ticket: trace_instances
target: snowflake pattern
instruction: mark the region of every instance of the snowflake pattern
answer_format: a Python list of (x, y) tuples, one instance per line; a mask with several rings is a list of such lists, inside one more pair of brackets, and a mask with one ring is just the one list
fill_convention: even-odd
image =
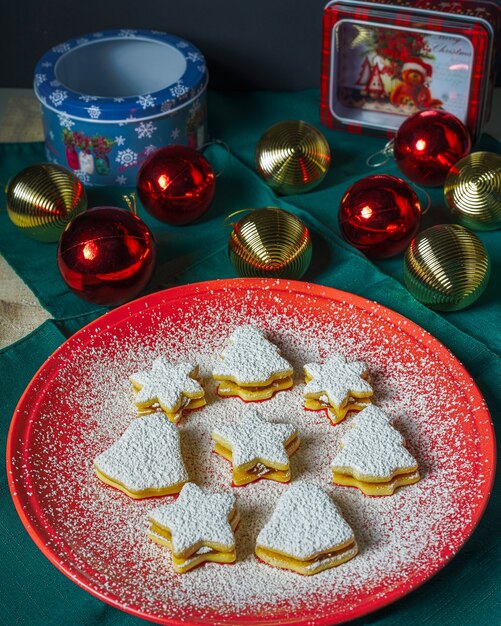
[(138, 136), (138, 139), (151, 138), (154, 133), (158, 128), (150, 121), (148, 122), (142, 122), (134, 129)]
[(181, 97), (185, 95), (185, 94), (189, 92), (189, 88), (185, 85), (184, 85), (182, 81), (178, 81), (171, 89), (170, 87), (170, 92), (173, 97)]
[(156, 98), (155, 98), (149, 94), (145, 94), (147, 95), (139, 96), (137, 102), (142, 108), (143, 110), (150, 107), (154, 107), (155, 105)]
[(123, 166), (128, 167), (135, 165), (137, 162), (138, 154), (129, 148), (122, 151), (118, 151), (116, 158), (116, 162)]
[(99, 118), (101, 114), (101, 110), (99, 106), (93, 105), (87, 108), (86, 109), (86, 110), (90, 118), (94, 119), (98, 119)]
[(201, 73), (205, 73), (206, 71), (206, 65), (204, 64), (202, 64), (197, 66), (197, 70)]
[(172, 139), (177, 140), (180, 134), (180, 129), (178, 128), (174, 128), (171, 133), (170, 135)]
[(201, 104), (200, 101), (195, 101), (190, 108), (189, 111), (190, 116), (193, 116), (198, 113), (199, 109), (201, 108)]
[(181, 41), (177, 43), (176, 46), (181, 49), (189, 47), (189, 45), (188, 43), (184, 41)]
[(123, 121), (119, 122), (118, 121), (118, 126), (123, 127), (121, 126), (125, 126), (128, 124), (136, 121), (137, 119), (137, 118), (131, 115)]
[(58, 114), (58, 118), (60, 126), (69, 130), (75, 125), (75, 123), (70, 117), (67, 113), (62, 112)]
[(156, 150), (157, 148), (155, 145), (151, 144), (147, 146), (146, 146), (144, 150), (144, 154), (147, 156)]
[(136, 33), (137, 35), (137, 30), (129, 29), (121, 29), (118, 34), (119, 37), (135, 37)]
[(101, 32), (96, 32), (91, 35), (95, 38), (101, 38), (103, 37), (103, 33)]
[(61, 85), (61, 83), (56, 79), (53, 80), (49, 82), (50, 86), (55, 87), (60, 87)]
[(74, 170), (74, 173), (81, 182), (85, 185), (90, 183), (90, 175), (86, 172), (80, 169), (78, 170)]
[(124, 102), (124, 98), (122, 97), (116, 97), (112, 99), (114, 100), (112, 101), (119, 103)]
[(202, 55), (198, 52), (188, 52), (186, 56), (188, 60), (193, 62), (194, 63), (198, 62), (203, 61), (203, 59)]
[(52, 51), (58, 53), (63, 53), (69, 51), (71, 47), (70, 47), (69, 43), (66, 42), (52, 47)]
[(63, 90), (55, 90), (49, 97), (49, 98), (54, 105), (54, 106), (58, 107), (65, 101), (68, 96), (67, 92)]
[(124, 175), (120, 175), (116, 177), (115, 182), (119, 185), (126, 185), (127, 181), (127, 177)]
[(85, 37), (81, 37), (76, 40), (76, 44), (78, 45), (82, 45), (86, 43), (88, 43), (89, 39)]
[(161, 105), (161, 111), (163, 112), (167, 112), (172, 109), (173, 105), (173, 102), (170, 100), (165, 100)]
[(86, 95), (82, 95), (78, 98), (86, 103), (90, 103), (89, 102), (98, 100), (98, 97), (96, 96)]
[(35, 85), (37, 88), (41, 84), (47, 80), (47, 78), (46, 74), (42, 74), (38, 73), (39, 74), (35, 74)]
[(54, 140), (55, 136), (54, 132), (52, 130), (49, 132), (49, 136), (52, 141)]
[(50, 62), (46, 61), (41, 64), (42, 67), (47, 68), (52, 67), (52, 62)]
[(121, 135), (115, 137), (115, 144), (116, 142), (117, 146), (121, 146), (124, 145), (125, 141), (125, 138)]

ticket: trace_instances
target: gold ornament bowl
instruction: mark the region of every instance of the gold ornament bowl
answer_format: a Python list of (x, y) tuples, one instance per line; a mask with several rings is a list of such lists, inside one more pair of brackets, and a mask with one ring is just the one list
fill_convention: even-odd
[(474, 230), (493, 230), (501, 228), (501, 155), (486, 151), (472, 153), (460, 160), (449, 172), (444, 185), (444, 194), (446, 202), (453, 216), (463, 225)]
[(454, 224), (434, 226), (422, 232), (412, 241), (407, 250), (404, 261), (404, 280), (407, 288), (415, 298), (430, 308), (442, 311), (453, 311), (465, 308), (478, 299), (487, 285), (490, 273), (490, 261), (485, 248), (479, 238), (473, 233), (462, 226)]
[(330, 162), (330, 149), (325, 137), (315, 127), (301, 120), (287, 120), (274, 125), (263, 134), (256, 147), (255, 154), (255, 164), (257, 173), (270, 187), (279, 193), (287, 195), (307, 192), (317, 186), (323, 179), (327, 173)]
[(87, 199), (85, 190), (80, 180), (69, 170), (59, 165), (50, 163), (40, 163), (26, 168), (17, 174), (9, 183), (6, 190), (6, 202), (8, 215), (13, 223), (25, 234), (35, 240), (46, 242), (56, 242), (69, 221), (85, 210), (87, 206)]
[(298, 217), (277, 207), (266, 207), (252, 210), (249, 214), (240, 219), (234, 226), (229, 239), (229, 258), (237, 275), (243, 277), (265, 277), (298, 279), (302, 277), (308, 268), (312, 257), (312, 244), (308, 228)]

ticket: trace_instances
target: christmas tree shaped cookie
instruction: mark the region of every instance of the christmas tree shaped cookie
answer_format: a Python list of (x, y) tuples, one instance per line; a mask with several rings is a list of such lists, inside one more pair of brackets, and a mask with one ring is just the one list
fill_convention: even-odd
[(214, 367), (213, 378), (219, 382), (218, 395), (223, 396), (237, 396), (246, 401), (257, 401), (271, 398), (276, 392), (291, 388), (293, 383), (292, 377), (293, 368), (280, 354), (278, 348), (266, 338), (262, 331), (251, 325), (244, 325), (236, 329), (232, 334), (229, 340), (229, 344), (222, 353), (220, 362)]
[(368, 375), (368, 369), (365, 363), (358, 361), (348, 362), (342, 354), (334, 354), (322, 364), (308, 364), (304, 366), (306, 384), (304, 392), (305, 402), (305, 408), (312, 410), (326, 410), (328, 416), (334, 424), (338, 423), (343, 420), (347, 413), (354, 410), (358, 411), (364, 408), (370, 403), (369, 399), (373, 393), (373, 389), (366, 379)]
[(367, 495), (374, 496), (392, 495), (397, 487), (416, 483), (420, 478), (417, 462), (406, 448), (403, 436), (391, 425), (389, 417), (377, 407), (371, 406), (366, 408), (354, 417), (353, 426), (341, 440), (342, 448), (332, 462), (333, 482), (338, 485), (355, 486)]
[(353, 531), (341, 515), (336, 505), (325, 491), (315, 485), (302, 480), (291, 485), (280, 498), (270, 520), (260, 532), (257, 538), (255, 551), (258, 558), (275, 567), (287, 569), (306, 575), (312, 575), (341, 564), (354, 557), (358, 551)]
[(135, 401), (139, 414), (148, 414), (160, 408), (172, 422), (177, 423), (185, 410), (198, 408), (205, 405), (204, 391), (197, 379), (198, 373), (198, 366), (185, 362), (174, 364), (170, 363), (165, 357), (159, 357), (153, 363), (151, 369), (132, 374), (130, 378), (135, 394)]
[(156, 508), (149, 516), (150, 526), (148, 536), (157, 543), (171, 549), (174, 568), (178, 573), (183, 573), (207, 561), (226, 563), (236, 562), (236, 553), (234, 532), (239, 522), (239, 516), (236, 507), (236, 499), (233, 493), (224, 492), (212, 494), (206, 493), (193, 483), (188, 483), (183, 488), (176, 502)]
[(291, 479), (289, 457), (299, 448), (299, 438), (294, 425), (283, 423), (271, 423), (264, 419), (256, 409), (252, 408), (246, 411), (241, 419), (235, 424), (222, 424), (213, 430), (212, 437), (215, 442), (214, 450), (232, 463), (233, 468), (232, 472), (233, 482), (235, 486), (242, 486), (262, 478), (282, 482), (287, 482)]
[(154, 413), (134, 420), (118, 440), (109, 448), (95, 458), (94, 464), (97, 477), (102, 481), (122, 491), (132, 498), (138, 499), (153, 496), (160, 496), (178, 493), (184, 484), (189, 480), (180, 451), (179, 431), (160, 413)]

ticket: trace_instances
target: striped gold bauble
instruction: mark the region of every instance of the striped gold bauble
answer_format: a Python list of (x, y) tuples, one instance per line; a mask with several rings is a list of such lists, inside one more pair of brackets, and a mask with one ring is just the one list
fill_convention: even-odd
[(412, 295), (428, 307), (441, 311), (453, 311), (462, 309), (470, 305), (478, 299), (487, 285), (490, 273), (490, 260), (486, 250), (479, 238), (472, 232), (460, 225), (454, 224), (435, 225), (421, 233), (409, 244), (404, 261), (404, 278), (406, 286)]
[(474, 230), (493, 230), (501, 228), (501, 155), (484, 151), (469, 154), (452, 167), (445, 181), (444, 190), (445, 199), (453, 216), (463, 225)]
[(229, 258), (237, 275), (243, 277), (265, 277), (298, 279), (302, 277), (308, 268), (312, 257), (312, 244), (308, 228), (298, 217), (291, 213), (276, 207), (265, 207), (251, 210), (234, 225), (229, 241)]
[(87, 199), (85, 190), (80, 180), (69, 170), (59, 165), (48, 163), (41, 163), (27, 167), (16, 175), (9, 183), (6, 190), (6, 201), (8, 214), (12, 222), (25, 234), (35, 240), (46, 242), (56, 242), (67, 224), (75, 217), (87, 208)]
[(286, 120), (271, 127), (262, 135), (256, 147), (255, 154), (255, 164), (257, 173), (270, 187), (279, 193), (286, 195), (303, 193), (311, 190), (321, 182), (327, 173), (330, 162), (330, 151), (329, 146), (323, 134), (314, 127), (306, 122), (299, 120)]

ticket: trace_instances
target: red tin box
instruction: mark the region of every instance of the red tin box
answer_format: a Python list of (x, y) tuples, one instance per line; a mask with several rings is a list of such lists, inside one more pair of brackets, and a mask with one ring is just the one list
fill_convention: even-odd
[(464, 122), (475, 139), (489, 117), (495, 73), (494, 69), (495, 41), (500, 25), (500, 10), (496, 4), (466, 0), (434, 2), (430, 1), (332, 0), (324, 9), (321, 90), (321, 120), (327, 127), (344, 129), (354, 133), (381, 134), (391, 137), (406, 117), (426, 108), (441, 108), (453, 114)]

